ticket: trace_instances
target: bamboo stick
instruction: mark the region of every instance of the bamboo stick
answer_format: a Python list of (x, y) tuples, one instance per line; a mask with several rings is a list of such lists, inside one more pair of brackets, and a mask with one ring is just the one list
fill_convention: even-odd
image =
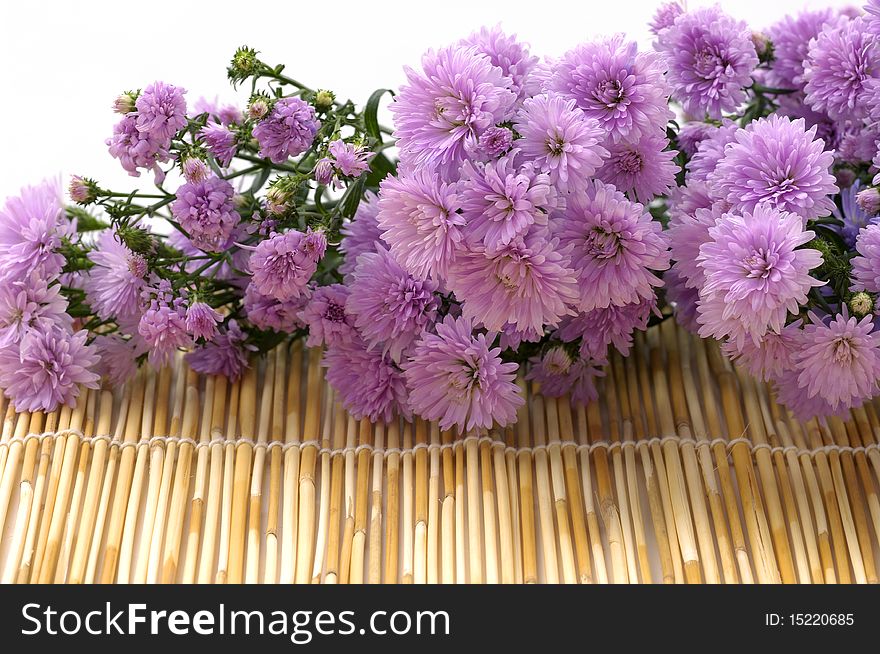
[(370, 504), (369, 527), (369, 559), (367, 579), (368, 583), (375, 584), (381, 583), (382, 540), (383, 502), (382, 492), (384, 467), (384, 436), (386, 427), (384, 423), (377, 422), (374, 428), (371, 499)]
[(531, 397), (531, 407), (532, 427), (535, 449), (533, 456), (534, 460), (540, 534), (543, 557), (543, 579), (545, 583), (555, 584), (559, 582), (560, 577), (552, 494), (550, 483), (549, 466), (546, 448), (546, 422), (543, 397), (534, 391)]
[(315, 472), (321, 410), (322, 373), (320, 364), (321, 356), (321, 349), (310, 349), (303, 431), (305, 440), (300, 467), (299, 484), (299, 503), (297, 557), (295, 571), (295, 583), (308, 583), (310, 576), (314, 553), (313, 549), (315, 526)]
[[(24, 555), (17, 579), (17, 583), (26, 583), (32, 579), (36, 583), (40, 577), (43, 558), (55, 504), (58, 497), (58, 490), (64, 463), (64, 450), (67, 444), (67, 439), (58, 435), (69, 428), (71, 417), (71, 407), (65, 406), (54, 415), (33, 414), (29, 433), (48, 433), (53, 434), (43, 439), (39, 459), (48, 461), (48, 467), (41, 466), (37, 482), (43, 492), (36, 494), (36, 501), (33, 506)], [(45, 477), (42, 486), (40, 482), (41, 475)], [(45, 426), (40, 422), (45, 418)]]
[[(562, 449), (566, 495), (570, 500), (572, 527), (577, 567), (577, 581), (582, 584), (594, 583), (590, 555), (590, 546), (585, 515), (585, 510), (579, 480), (576, 445), (570, 399), (566, 396), (560, 396), (556, 401), (559, 422), (560, 438), (563, 444)], [(503, 583), (513, 583), (513, 576), (502, 579)]]
[(238, 584), (244, 582), (247, 551), (247, 541), (250, 527), (248, 511), (250, 501), (254, 446), (257, 429), (257, 370), (252, 367), (245, 371), (239, 386), (239, 407), (238, 411), (240, 439), (235, 448), (235, 461), (233, 475), (232, 507), (227, 580), (229, 584)]
[[(402, 491), (403, 495), (402, 510), (402, 524), (401, 528), (402, 538), (401, 584), (412, 584), (414, 579), (413, 571), (414, 567), (414, 518), (413, 457), (412, 453), (414, 425), (408, 424), (404, 427), (403, 440), (403, 476)], [(457, 472), (457, 485), (459, 478)], [(463, 553), (463, 548), (459, 551)]]
[(266, 356), (262, 382), (258, 388), (259, 413), (257, 419), (256, 442), (254, 449), (252, 470), (248, 501), (248, 511), (244, 583), (255, 584), (260, 581), (260, 565), (263, 546), (261, 535), (261, 527), (266, 450), (272, 422), (274, 393), (274, 359), (270, 356)]
[[(523, 583), (532, 584), (538, 583), (537, 542), (535, 518), (534, 481), (530, 433), (530, 407), (525, 383), (521, 376), (517, 380), (520, 391), (527, 400), (518, 408), (516, 428), (518, 452), (517, 454), (520, 502), (520, 509), (522, 533)], [(457, 492), (457, 498), (462, 496)]]
[(333, 427), (335, 427), (334, 414), (334, 407), (338, 406), (334, 399), (333, 390), (329, 388), (324, 408), (324, 418), (322, 422), (322, 432), (320, 458), (321, 462), (320, 473), (321, 484), (320, 489), (320, 496), (318, 504), (320, 508), (317, 531), (317, 540), (315, 548), (315, 557), (312, 569), (311, 583), (316, 584), (321, 583), (322, 575), (326, 561), (328, 522), (330, 518), (331, 460), (330, 450), (332, 445)]
[(608, 570), (600, 534), (599, 519), (595, 506), (592, 479), (589, 446), (591, 442), (586, 411), (584, 405), (578, 405), (577, 409), (578, 435), (578, 442), (580, 449), (580, 461), (581, 481), (588, 533), (596, 574), (595, 580), (601, 584), (609, 584)]
[[(344, 455), (341, 451), (345, 444), (347, 417), (340, 401), (336, 399), (334, 406), (331, 469), (330, 475), (331, 481), (328, 520), (327, 553), (324, 579), (324, 583), (333, 584), (338, 583), (339, 573), (340, 541), (340, 527), (344, 512), (342, 508), (342, 493), (344, 478)], [(396, 564), (393, 571), (396, 577)], [(386, 571), (386, 580), (389, 575)]]
[(230, 548), (230, 543), (232, 536), (232, 527), (233, 497), (235, 489), (235, 475), (236, 447), (235, 434), (240, 433), (238, 419), (240, 399), (240, 383), (237, 379), (230, 388), (226, 429), (226, 442), (224, 446), (220, 520), (220, 532), (218, 550), (217, 570), (214, 579), (214, 583), (221, 584), (227, 583), (228, 579)]
[(516, 582), (516, 571), (515, 539), (512, 522), (511, 492), (505, 455), (504, 440), (499, 440), (492, 446), (492, 461), (497, 499), (498, 533), (500, 546), (501, 568), (500, 582), (504, 584), (512, 584)]
[(865, 451), (859, 451), (859, 448), (866, 448), (874, 445), (870, 423), (864, 406), (851, 410), (855, 419), (853, 424), (846, 426), (849, 435), (850, 445), (857, 449), (854, 457), (861, 481), (866, 494), (866, 500), (873, 525), (875, 538), (880, 539), (880, 501), (872, 478), (868, 461)]
[(280, 582), (285, 584), (294, 582), (297, 551), (298, 531), (297, 519), (299, 502), (299, 494), (300, 444), (302, 437), (301, 383), (303, 363), (303, 339), (296, 339), (290, 347), (290, 364), (287, 384), (285, 438), (286, 449), (283, 462), (282, 531), (284, 535), (282, 541)]
[[(273, 353), (274, 359), (274, 375), (271, 414), (271, 427), (269, 435), (270, 458), (269, 493), (265, 534), (265, 557), (263, 577), (265, 583), (277, 583), (279, 576), (279, 544), (278, 540), (279, 524), (279, 513), (281, 500), (282, 462), (282, 454), (280, 446), (283, 442), (283, 437), (286, 420), (284, 401), (285, 401), (286, 355), (285, 347), (276, 347)], [(325, 416), (325, 431), (330, 429), (329, 420), (331, 404), (328, 401)]]
[[(453, 584), (456, 580), (456, 540), (455, 519), (456, 505), (455, 482), (455, 466), (453, 450), (453, 432), (444, 429), (441, 436), (443, 447), (442, 453), (443, 481), (444, 496), (442, 503), (442, 522), (441, 531), (442, 535), (441, 554), (441, 581), (445, 584)], [(390, 459), (389, 461), (389, 477), (390, 475)]]
[(565, 485), (565, 478), (561, 448), (560, 420), (557, 407), (556, 398), (546, 397), (545, 412), (547, 423), (547, 441), (550, 463), (551, 483), (556, 520), (562, 576), (562, 581), (567, 584), (573, 584), (578, 582), (573, 539), (571, 533), (568, 496)]
[(354, 513), (355, 509), (356, 479), (356, 446), (359, 423), (349, 414), (347, 423), (345, 447), (344, 470), (344, 515), (342, 547), (340, 553), (340, 562), (339, 583), (348, 584), (350, 580), (351, 554), (353, 545), (355, 518)]
[(414, 436), (415, 488), (413, 550), (413, 584), (423, 584), (427, 582), (427, 521), (428, 483), (427, 424), (420, 418), (416, 418), (414, 422)]
[(400, 420), (394, 420), (386, 427), (388, 450), (386, 485), (387, 505), (384, 540), (385, 546), (384, 569), (384, 584), (396, 584), (398, 580), (399, 550), (400, 492), (400, 455), (399, 451), (400, 443)]
[(513, 551), (514, 582), (518, 584), (523, 583), (523, 542), (518, 489), (517, 460), (515, 451), (516, 439), (516, 432), (514, 426), (508, 426), (505, 430), (505, 441), (504, 460), (506, 469), (511, 525), (511, 535)]
[(368, 498), (370, 486), (369, 468), (370, 464), (370, 454), (368, 450), (372, 440), (372, 424), (367, 416), (359, 421), (358, 440), (356, 490), (354, 509), (354, 530), (352, 542), (349, 583), (356, 584), (364, 584), (364, 573), (368, 515)]
[(480, 475), (482, 504), (484, 556), (485, 574), (485, 581), (489, 584), (498, 584), (500, 579), (500, 564), (498, 556), (498, 540), (494, 485), (492, 477), (492, 469), (491, 448), (489, 442), (481, 440), (479, 444)]
[[(468, 582), (467, 537), (466, 509), (467, 505), (467, 483), (465, 471), (465, 448), (459, 439), (455, 444), (454, 449), (455, 481), (455, 559), (456, 583), (461, 584)], [(461, 435), (456, 432), (456, 436)]]
[(440, 557), (439, 552), (440, 520), (439, 516), (440, 502), (440, 431), (438, 423), (432, 423), (430, 427), (430, 442), (428, 494), (427, 499), (427, 557), (426, 561), (427, 569), (427, 584), (439, 584), (440, 574)]

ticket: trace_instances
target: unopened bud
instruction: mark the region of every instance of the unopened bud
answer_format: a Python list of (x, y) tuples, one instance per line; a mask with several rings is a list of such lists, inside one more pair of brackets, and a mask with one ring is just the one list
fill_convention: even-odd
[(332, 108), (335, 99), (335, 95), (333, 92), (326, 90), (318, 90), (316, 93), (314, 103), (316, 108), (320, 111), (325, 112)]
[(852, 296), (849, 302), (849, 308), (856, 317), (861, 318), (872, 313), (874, 306), (874, 302), (870, 294), (866, 292), (858, 292)]
[(870, 216), (880, 214), (880, 189), (872, 186), (857, 193), (856, 198), (857, 205)]

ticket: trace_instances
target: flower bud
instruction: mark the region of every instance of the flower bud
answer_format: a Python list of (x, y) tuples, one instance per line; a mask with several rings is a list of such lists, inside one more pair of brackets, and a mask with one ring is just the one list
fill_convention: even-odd
[(325, 157), (317, 162), (314, 169), (314, 175), (315, 181), (319, 184), (326, 186), (332, 182), (334, 171), (333, 163), (329, 158)]
[(70, 198), (77, 204), (86, 205), (91, 204), (97, 197), (97, 184), (92, 180), (75, 175), (71, 177), (68, 189)]
[(866, 292), (858, 292), (853, 295), (849, 302), (849, 308), (856, 317), (861, 318), (872, 313), (874, 306), (874, 302), (870, 294)]
[(756, 50), (756, 52), (761, 62), (767, 62), (772, 61), (774, 54), (774, 49), (772, 43), (766, 34), (759, 32), (753, 32), (751, 38)]
[(873, 187), (869, 187), (857, 193), (856, 200), (858, 206), (870, 216), (880, 214), (880, 189)]
[(147, 230), (136, 227), (124, 226), (120, 226), (117, 230), (117, 234), (120, 240), (134, 253), (152, 253), (154, 246), (153, 238)]
[(318, 90), (315, 96), (314, 103), (315, 107), (320, 111), (325, 112), (331, 109), (335, 100), (335, 95), (333, 92), (326, 90)]
[(263, 65), (261, 61), (257, 58), (257, 51), (246, 46), (242, 46), (237, 49), (227, 70), (228, 78), (234, 82), (241, 81), (259, 72)]
[(130, 92), (126, 92), (119, 95), (114, 101), (112, 107), (113, 111), (120, 114), (127, 114), (135, 111), (135, 104), (137, 99), (138, 93)]
[(188, 183), (194, 184), (205, 181), (211, 176), (211, 172), (207, 164), (202, 159), (195, 157), (185, 158), (182, 164), (182, 168), (183, 174)]
[(261, 96), (256, 96), (251, 102), (248, 107), (248, 117), (252, 120), (260, 120), (268, 114), (270, 110), (270, 105), (267, 99)]

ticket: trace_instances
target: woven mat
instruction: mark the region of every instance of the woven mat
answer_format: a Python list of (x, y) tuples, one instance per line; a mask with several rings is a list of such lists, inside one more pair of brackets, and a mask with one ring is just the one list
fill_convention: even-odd
[(741, 374), (724, 361), (714, 343), (694, 339), (667, 321), (637, 338), (631, 357), (613, 359), (595, 404), (573, 410), (566, 398), (545, 398), (533, 387), (515, 429), (462, 436), (423, 422), (377, 425), (349, 418), (323, 382), (318, 353), (298, 346), (278, 348), (235, 385), (220, 378), (200, 378), (179, 364), (160, 373), (144, 370), (128, 387), (84, 394), (77, 407), (50, 414), (16, 414), (6, 406), (0, 449), (0, 582), (392, 583), (825, 583), (876, 582), (880, 523), (880, 423), (876, 404), (854, 411), (850, 421), (797, 423), (775, 402), (767, 387)]

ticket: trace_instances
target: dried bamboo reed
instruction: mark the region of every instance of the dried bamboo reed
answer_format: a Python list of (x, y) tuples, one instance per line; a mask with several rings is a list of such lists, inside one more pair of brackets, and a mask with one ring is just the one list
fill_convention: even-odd
[[(481, 440), (479, 447), (480, 473), (483, 525), (482, 523), (484, 551), (485, 581), (489, 584), (497, 584), (500, 580), (500, 562), (498, 556), (498, 542), (495, 491), (492, 476), (492, 447), (489, 442)], [(430, 524), (430, 511), (429, 513), (429, 526)]]
[(299, 501), (299, 475), (301, 452), (298, 445), (302, 438), (302, 413), (301, 409), (303, 354), (303, 339), (297, 339), (290, 347), (290, 360), (286, 398), (285, 444), (288, 446), (284, 454), (283, 467), (282, 519), (281, 526), (284, 537), (282, 541), (280, 583), (294, 583), (297, 552), (298, 530), (297, 520)]
[(224, 450), (226, 437), (228, 381), (225, 377), (219, 377), (215, 384), (215, 391), (211, 421), (209, 445), (205, 448), (208, 452), (207, 484), (199, 487), (205, 489), (203, 533), (200, 542), (198, 564), (196, 579), (198, 583), (205, 584), (212, 582), (216, 575), (217, 546), (223, 485), (222, 478), (224, 467)]
[(381, 422), (377, 422), (374, 428), (374, 435), (372, 461), (372, 479), (370, 499), (369, 528), (369, 544), (368, 548), (369, 558), (367, 578), (368, 583), (375, 584), (381, 583), (382, 540), (383, 502), (382, 492), (384, 469), (384, 440), (386, 425)]
[(864, 406), (851, 410), (855, 421), (847, 424), (847, 429), (850, 447), (855, 448), (854, 460), (866, 495), (866, 500), (874, 531), (875, 538), (880, 539), (880, 503), (870, 470), (868, 457), (863, 449), (874, 444), (869, 420)]
[[(259, 392), (258, 400), (259, 405), (255, 443), (248, 500), (248, 510), (244, 583), (255, 584), (260, 581), (260, 565), (263, 548), (261, 529), (265, 464), (268, 440), (272, 422), (275, 378), (274, 369), (274, 359), (270, 356), (266, 356), (262, 381), (258, 386)], [(259, 378), (259, 372), (255, 377)]]
[(587, 532), (590, 543), (591, 551), (595, 569), (595, 580), (601, 584), (607, 584), (609, 581), (605, 556), (600, 533), (599, 521), (594, 502), (594, 492), (592, 482), (591, 467), (589, 449), (590, 441), (586, 410), (583, 405), (578, 405), (577, 409), (578, 437), (581, 479), (581, 484), (584, 501), (584, 509), (586, 514)]
[(514, 573), (514, 583), (523, 584), (523, 547), (518, 488), (517, 461), (515, 449), (516, 443), (516, 432), (514, 426), (508, 426), (505, 430), (505, 440), (504, 461), (506, 470), (511, 523)]
[[(563, 471), (566, 494), (571, 509), (572, 531), (575, 549), (578, 583), (585, 584), (593, 583), (593, 576), (590, 558), (590, 546), (585, 516), (586, 516), (579, 479), (576, 444), (572, 416), (571, 402), (569, 396), (562, 396), (556, 399), (557, 412), (559, 417), (559, 428), (562, 450)], [(514, 583), (513, 576), (501, 579), (503, 583)]]
[(236, 448), (236, 444), (232, 438), (239, 431), (238, 420), (238, 414), (240, 398), (240, 381), (235, 381), (230, 388), (226, 429), (227, 439), (224, 447), (220, 520), (220, 530), (218, 550), (217, 570), (214, 577), (214, 583), (221, 584), (227, 583), (228, 575), (232, 521)]
[(343, 535), (340, 559), (339, 583), (348, 585), (350, 578), (351, 556), (353, 542), (355, 521), (354, 508), (356, 489), (356, 457), (355, 453), (359, 422), (349, 415), (347, 421), (344, 466), (344, 510)]
[[(281, 501), (282, 453), (280, 446), (283, 442), (283, 437), (286, 419), (285, 406), (286, 350), (282, 347), (276, 347), (272, 354), (274, 358), (274, 375), (271, 414), (271, 426), (269, 436), (270, 458), (269, 493), (264, 541), (266, 554), (263, 575), (264, 583), (276, 583), (279, 575), (279, 544), (278, 540), (279, 524), (279, 514)], [(332, 405), (329, 401), (326, 406), (324, 431), (328, 432), (330, 428), (330, 413)]]
[(426, 422), (420, 418), (414, 418), (414, 432), (415, 488), (413, 551), (413, 584), (427, 584), (427, 516), (428, 494), (428, 459), (427, 450), (428, 426)]
[(743, 583), (754, 583), (751, 563), (739, 511), (738, 496), (734, 490), (726, 446), (723, 441), (725, 429), (721, 421), (723, 410), (714, 391), (715, 385), (709, 363), (708, 353), (705, 340), (697, 339), (695, 343), (695, 351), (700, 382), (704, 390), (703, 397), (705, 403), (707, 426), (710, 433), (716, 436), (712, 444), (713, 458), (718, 476), (733, 548), (737, 563), (739, 575)]
[(513, 525), (512, 527), (511, 508), (512, 498), (507, 466), (505, 456), (505, 441), (498, 435), (499, 440), (492, 446), (492, 461), (497, 499), (498, 533), (500, 546), (501, 568), (500, 582), (504, 584), (511, 584), (516, 582), (516, 561)]
[(547, 450), (546, 421), (543, 396), (539, 394), (538, 385), (532, 384), (531, 409), (533, 441), (534, 447), (533, 460), (535, 471), (535, 487), (537, 491), (538, 520), (543, 566), (543, 583), (558, 584), (560, 579), (559, 556), (557, 550), (557, 545), (554, 504), (551, 487), (549, 465)]
[(336, 427), (334, 409), (339, 404), (334, 401), (334, 392), (329, 388), (324, 407), (324, 416), (322, 422), (322, 427), (320, 461), (320, 476), (321, 484), (318, 504), (320, 508), (317, 531), (317, 541), (315, 547), (315, 556), (312, 569), (311, 583), (316, 584), (321, 583), (323, 573), (327, 557), (327, 539), (330, 515), (331, 459), (330, 451), (332, 444), (333, 431)]
[(251, 477), (257, 419), (257, 402), (256, 398), (257, 370), (252, 367), (245, 372), (238, 384), (237, 408), (237, 428), (240, 438), (235, 445), (234, 454), (229, 543), (229, 550), (226, 569), (226, 583), (237, 584), (244, 582), (249, 524), (248, 519), (248, 508), (250, 499)]
[(325, 571), (323, 582), (329, 584), (334, 584), (338, 582), (339, 572), (340, 541), (340, 528), (343, 515), (342, 502), (344, 475), (344, 455), (341, 451), (345, 443), (346, 425), (348, 420), (340, 400), (335, 400), (334, 405), (334, 411), (332, 444), (333, 452), (330, 465), (330, 473), (331, 483), (329, 501), (327, 548)]
[(474, 439), (465, 439), (464, 453), (467, 489), (466, 501), (467, 517), (468, 578), (471, 584), (480, 584), (484, 582), (484, 567), (482, 521), (482, 500), (480, 472), (479, 449), (478, 442)]
[[(46, 505), (52, 504), (46, 494), (46, 487), (50, 479), (49, 467), (51, 462), (51, 454), (56, 438), (44, 437), (40, 439), (31, 439), (25, 449), (25, 455), (21, 470), (22, 480), (29, 479), (33, 492), (27, 515), (23, 521), (24, 543), (15, 576), (15, 583), (23, 584), (29, 582), (32, 574), (38, 533), (47, 522), (41, 519)], [(71, 412), (67, 409), (60, 412), (56, 411), (47, 415), (40, 412), (25, 414), (28, 419), (27, 434), (51, 433), (67, 425)], [(34, 473), (35, 463), (38, 467)]]
[(302, 453), (299, 475), (299, 501), (297, 554), (294, 581), (299, 584), (309, 583), (314, 552), (313, 550), (315, 529), (315, 503), (316, 497), (315, 474), (318, 447), (319, 429), (322, 401), (322, 392), (321, 349), (312, 348), (309, 355), (303, 434), (305, 443)]
[(408, 423), (403, 427), (403, 451), (402, 460), (403, 464), (402, 487), (401, 491), (403, 496), (401, 521), (402, 543), (402, 556), (400, 578), (402, 584), (413, 584), (413, 570), (414, 558), (413, 554), (414, 532), (414, 508), (413, 503), (414, 499), (413, 484), (413, 457), (412, 453), (413, 441), (413, 432), (414, 426)]
[[(427, 584), (439, 584), (440, 567), (439, 562), (439, 550), (440, 522), (439, 518), (440, 500), (440, 434), (439, 425), (435, 422), (430, 425), (430, 439), (429, 470), (427, 506), (427, 556), (426, 560), (427, 570)], [(374, 466), (374, 485), (378, 482), (381, 489), (381, 477), (377, 480)]]
[(613, 474), (614, 487), (616, 492), (629, 583), (635, 584), (640, 583), (638, 546), (634, 534), (634, 518), (630, 511), (630, 505), (632, 498), (629, 493), (624, 465), (621, 443), (621, 424), (620, 403), (618, 399), (616, 382), (613, 366), (607, 366), (607, 376), (605, 382), (602, 386), (607, 408), (608, 425), (607, 430), (610, 443), (616, 445), (610, 451)]
[[(40, 461), (41, 465), (37, 478), (37, 486), (43, 491), (36, 494), (31, 516), (25, 548), (16, 583), (26, 583), (32, 579), (35, 582), (39, 580), (43, 557), (58, 491), (64, 459), (64, 450), (67, 443), (66, 439), (57, 434), (66, 430), (69, 426), (71, 418), (71, 408), (65, 405), (61, 410), (48, 415), (37, 413), (31, 415), (30, 433), (46, 433), (51, 434), (42, 440), (40, 452)], [(43, 461), (48, 462), (47, 466), (43, 466)]]
[(556, 398), (547, 397), (544, 405), (547, 422), (547, 441), (550, 464), (551, 483), (558, 535), (562, 580), (565, 584), (573, 584), (578, 583), (578, 578), (569, 511), (569, 501), (565, 483), (565, 475), (562, 457), (560, 420)]
[(368, 500), (370, 485), (369, 467), (370, 463), (370, 454), (369, 449), (372, 439), (372, 424), (367, 416), (360, 420), (358, 432), (358, 450), (356, 454), (357, 463), (355, 504), (354, 515), (354, 531), (352, 539), (350, 571), (349, 576), (349, 583), (356, 584), (364, 584), (366, 543), (367, 539), (368, 511)]
[[(455, 517), (456, 505), (455, 482), (455, 468), (453, 448), (453, 433), (447, 430), (442, 432), (442, 443), (444, 447), (442, 451), (443, 482), (444, 494), (441, 513), (442, 517), (441, 570), (441, 581), (445, 584), (453, 584), (456, 580), (456, 544)], [(390, 458), (389, 460), (389, 487), (390, 483)], [(389, 494), (389, 504), (392, 498)]]
[(400, 494), (400, 420), (393, 420), (387, 427), (387, 440), (388, 450), (386, 484), (387, 508), (386, 512), (384, 542), (385, 549), (383, 582), (387, 584), (396, 584), (398, 580), (399, 548)]

